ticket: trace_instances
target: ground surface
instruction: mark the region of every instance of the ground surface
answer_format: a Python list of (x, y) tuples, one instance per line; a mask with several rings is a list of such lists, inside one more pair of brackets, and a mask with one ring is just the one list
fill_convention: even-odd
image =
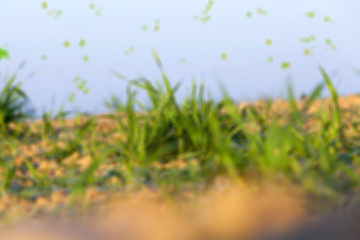
[[(293, 229), (296, 225), (316, 222), (319, 216), (310, 213), (311, 202), (297, 186), (287, 183), (252, 181), (241, 182), (220, 177), (208, 187), (201, 188), (196, 192), (189, 190), (183, 190), (174, 197), (168, 195), (160, 189), (149, 186), (124, 188), (118, 178), (111, 176), (107, 177), (103, 188), (94, 186), (83, 188), (84, 196), (81, 201), (72, 201), (71, 189), (61, 188), (61, 184), (72, 185), (67, 180), (86, 171), (93, 164), (90, 155), (83, 151), (74, 151), (64, 157), (59, 154), (69, 140), (74, 138), (75, 129), (78, 124), (72, 118), (62, 122), (53, 122), (58, 138), (44, 138), (38, 139), (35, 133), (32, 139), (18, 141), (13, 139), (2, 143), (3, 159), (14, 157), (17, 178), (10, 182), (10, 191), (0, 199), (0, 213), (3, 220), (1, 234), (6, 239), (32, 239), (41, 240), (72, 239), (76, 240), (91, 239), (113, 240), (118, 239), (160, 240), (185, 239), (230, 239), (235, 236), (250, 237), (275, 234)], [(355, 123), (359, 122), (360, 97), (355, 95), (339, 98), (339, 103), (344, 112), (343, 117), (347, 136), (356, 140), (359, 129)], [(116, 131), (116, 121), (105, 115), (96, 116), (96, 144), (123, 138)], [(290, 111), (288, 102), (280, 100), (273, 104), (269, 112), (271, 117)], [(121, 164), (114, 162), (107, 162), (99, 166), (96, 174), (110, 173), (112, 168), (122, 168)], [(154, 164), (154, 169), (183, 168), (187, 163), (180, 159), (169, 164)], [(314, 113), (330, 104), (330, 99), (317, 100), (308, 111)], [(42, 130), (43, 126), (42, 121), (36, 121), (29, 126), (34, 132)], [(317, 122), (310, 118), (306, 123), (307, 128), (316, 131)], [(252, 104), (258, 109), (266, 109), (265, 102), (260, 101)], [(46, 180), (42, 181), (42, 175), (57, 184), (46, 186)], [(43, 192), (33, 189), (44, 183)], [(93, 137), (86, 137), (83, 141), (95, 141)], [(34, 166), (34, 173), (29, 168), (27, 161)], [(28, 171), (21, 170), (26, 164)], [(22, 189), (21, 194), (16, 194), (18, 189)], [(246, 104), (239, 106), (240, 111)], [(298, 102), (299, 107), (304, 103)], [(83, 118), (79, 122), (87, 120)], [(0, 173), (4, 174), (3, 168)], [(28, 192), (24, 191), (28, 187)]]

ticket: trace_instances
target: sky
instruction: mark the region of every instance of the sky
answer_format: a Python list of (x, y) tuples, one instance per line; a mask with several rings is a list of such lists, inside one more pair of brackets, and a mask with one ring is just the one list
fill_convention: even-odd
[[(0, 84), (17, 71), (17, 80), (23, 82), (23, 88), (30, 98), (38, 114), (56, 108), (65, 103), (65, 109), (78, 109), (83, 112), (99, 113), (108, 111), (103, 105), (104, 100), (109, 100), (112, 93), (124, 101), (127, 83), (115, 77), (112, 72), (118, 72), (130, 78), (145, 77), (152, 81), (161, 80), (161, 75), (152, 55), (152, 49), (158, 53), (172, 84), (183, 81), (177, 95), (180, 100), (190, 92), (191, 83), (195, 79), (197, 83), (204, 82), (206, 87), (216, 99), (221, 97), (220, 84), (224, 86), (235, 101), (253, 101), (262, 97), (286, 97), (286, 83), (291, 80), (297, 95), (308, 93), (322, 80), (319, 69), (321, 65), (328, 72), (339, 92), (343, 95), (360, 92), (360, 77), (355, 70), (360, 68), (360, 36), (356, 23), (360, 23), (360, 15), (355, 11), (360, 9), (360, 2), (353, 0), (212, 0), (213, 4), (208, 0), (103, 0), (99, 1), (75, 0), (54, 0), (50, 1), (24, 0), (0, 0), (0, 47), (9, 51), (10, 59), (0, 60)], [(27, 64), (18, 72), (18, 65), (25, 60)], [(146, 101), (145, 94), (139, 93), (140, 100)]]

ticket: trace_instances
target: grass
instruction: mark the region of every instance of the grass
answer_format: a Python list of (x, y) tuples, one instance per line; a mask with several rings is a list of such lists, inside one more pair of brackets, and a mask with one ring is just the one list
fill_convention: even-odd
[(27, 95), (21, 90), (21, 83), (14, 84), (15, 78), (16, 80), (16, 75), (12, 75), (8, 80), (0, 93), (0, 130), (2, 133), (11, 131), (9, 127), (10, 123), (15, 123), (30, 117), (31, 115), (31, 110), (26, 112), (25, 108), (27, 107), (28, 99)]
[[(288, 99), (289, 111), (275, 113), (272, 109), (273, 101), (267, 101), (263, 108), (248, 104), (240, 110), (224, 89), (222, 101), (216, 102), (211, 97), (205, 97), (205, 86), (193, 82), (192, 91), (183, 102), (179, 103), (174, 96), (181, 84), (171, 85), (159, 57), (153, 52), (154, 57), (162, 76), (162, 82), (153, 83), (146, 78), (128, 79), (120, 74), (113, 73), (128, 82), (126, 103), (121, 101), (114, 95), (104, 103), (113, 112), (110, 117), (116, 124), (106, 132), (97, 130), (96, 117), (76, 115), (73, 128), (66, 124), (65, 113), (61, 108), (54, 118), (52, 112), (43, 114), (43, 124), (37, 129), (29, 127), (20, 135), (9, 130), (9, 125), (25, 119), (30, 115), (22, 111), (28, 100), (19, 84), (14, 86), (15, 75), (8, 81), (0, 94), (0, 124), (2, 135), (0, 141), (1, 154), (0, 161), (1, 197), (12, 195), (31, 200), (34, 196), (50, 196), (53, 191), (61, 189), (72, 197), (71, 204), (83, 200), (87, 188), (96, 187), (106, 191), (111, 191), (136, 188), (142, 186), (164, 190), (170, 194), (186, 189), (196, 190), (211, 183), (218, 176), (226, 176), (243, 184), (248, 176), (275, 179), (300, 185), (309, 195), (343, 200), (357, 193), (360, 185), (359, 169), (360, 161), (358, 154), (360, 150), (359, 133), (357, 115), (353, 114), (350, 122), (352, 127), (347, 129), (343, 119), (344, 112), (340, 107), (337, 92), (324, 69), (319, 68), (325, 82), (317, 85), (300, 108), (291, 85), (288, 89)], [(331, 103), (315, 112), (309, 110), (325, 88), (329, 91)], [(39, 145), (38, 151), (32, 155), (25, 153), (24, 146)], [(148, 101), (143, 103), (136, 98), (138, 90), (147, 92)], [(315, 132), (308, 127), (309, 123), (315, 126)], [(79, 166), (79, 159), (84, 159), (84, 164)], [(60, 121), (60, 125), (55, 125), (54, 120)], [(141, 108), (140, 112), (135, 111), (136, 107)]]

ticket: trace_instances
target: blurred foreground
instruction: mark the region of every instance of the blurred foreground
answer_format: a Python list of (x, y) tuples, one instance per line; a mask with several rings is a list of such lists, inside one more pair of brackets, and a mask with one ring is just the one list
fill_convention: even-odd
[[(93, 189), (87, 192), (87, 197), (98, 203), (91, 204), (91, 211), (84, 213), (69, 213), (61, 215), (57, 214), (52, 216), (41, 214), (5, 227), (0, 231), (3, 239), (23, 240), (55, 240), (59, 239), (78, 240), (156, 240), (229, 239), (253, 239), (266, 236), (274, 236), (285, 233), (299, 224), (304, 224), (311, 218), (307, 210), (306, 203), (302, 197), (300, 191), (293, 188), (277, 185), (251, 184), (243, 185), (235, 184), (231, 181), (219, 178), (208, 190), (198, 194), (184, 193), (175, 200), (159, 192), (148, 189), (143, 189), (136, 192), (124, 194), (103, 194)], [(40, 204), (38, 200), (35, 204), (46, 206), (52, 203), (44, 199)]]

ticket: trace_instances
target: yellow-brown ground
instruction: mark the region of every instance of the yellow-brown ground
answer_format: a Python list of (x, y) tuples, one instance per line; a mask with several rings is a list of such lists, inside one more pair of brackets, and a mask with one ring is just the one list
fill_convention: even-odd
[[(86, 190), (86, 201), (89, 205), (90, 212), (82, 212), (76, 209), (74, 215), (67, 207), (69, 203), (69, 197), (67, 193), (54, 190), (50, 197), (35, 196), (32, 200), (27, 200), (14, 196), (7, 196), (0, 199), (0, 212), (2, 217), (15, 223), (11, 227), (6, 223), (0, 231), (1, 239), (34, 239), (39, 240), (72, 239), (76, 240), (89, 239), (130, 239), (148, 240), (197, 239), (226, 239), (234, 236), (253, 237), (253, 236), (287, 231), (297, 224), (308, 222), (310, 218), (308, 214), (308, 202), (295, 187), (272, 184), (256, 184), (249, 181), (246, 186), (236, 184), (232, 181), (221, 179), (209, 189), (195, 195), (190, 192), (184, 192), (180, 198), (171, 199), (159, 191), (145, 189), (126, 191), (119, 193), (111, 193), (91, 188)], [(39, 165), (37, 170), (41, 173), (56, 177), (62, 175), (66, 166), (77, 166), (81, 171), (87, 168), (91, 162), (89, 156), (76, 153), (64, 160), (61, 166), (55, 161), (46, 161), (43, 153), (51, 148), (53, 143), (48, 138), (44, 140), (18, 146), (17, 154), (9, 147), (3, 147), (3, 153), (16, 155), (15, 164), (22, 164), (26, 158)], [(347, 112), (343, 115), (349, 136), (359, 131), (349, 121), (358, 121), (360, 102), (360, 97), (355, 95), (339, 98), (340, 107)], [(115, 122), (106, 115), (100, 115), (96, 118), (97, 132), (105, 132), (116, 128)], [(270, 111), (270, 117), (289, 111), (288, 102), (279, 99), (273, 105)], [(308, 111), (313, 113), (331, 104), (328, 99), (322, 99), (315, 102)], [(265, 104), (262, 100), (252, 104), (258, 109), (265, 109)], [(36, 131), (41, 128), (41, 121), (36, 121), (30, 125)], [(67, 119), (64, 123), (71, 128), (74, 128), (74, 119)], [(60, 134), (60, 138), (66, 138), (73, 133), (67, 131)], [(307, 122), (309, 129), (317, 126), (311, 119)], [(60, 122), (53, 122), (57, 128), (61, 127)], [(61, 147), (65, 143), (60, 140), (57, 144)], [(104, 170), (115, 166), (102, 166)], [(246, 104), (243, 104), (238, 107), (240, 111)], [(113, 138), (121, 137), (114, 133)], [(55, 213), (55, 218), (48, 214)], [(24, 218), (18, 222), (16, 218)], [(303, 104), (300, 100), (299, 107)]]

